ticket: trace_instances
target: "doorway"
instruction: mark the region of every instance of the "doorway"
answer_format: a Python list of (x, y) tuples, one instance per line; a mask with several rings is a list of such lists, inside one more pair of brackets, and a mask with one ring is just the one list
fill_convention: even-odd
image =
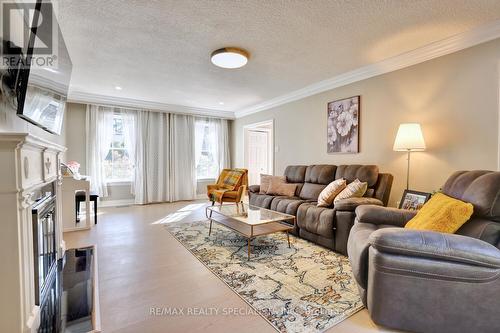
[(245, 166), (248, 170), (249, 180), (249, 185), (260, 185), (260, 174), (273, 174), (274, 164), (274, 120), (269, 120), (267, 121), (261, 122), (244, 126), (244, 158)]

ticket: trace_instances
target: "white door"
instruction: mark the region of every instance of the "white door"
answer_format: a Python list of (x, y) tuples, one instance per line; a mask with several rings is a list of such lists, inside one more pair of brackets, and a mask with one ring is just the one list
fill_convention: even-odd
[(249, 185), (260, 185), (260, 174), (269, 174), (270, 172), (269, 168), (270, 162), (269, 149), (270, 137), (270, 133), (265, 131), (249, 130), (247, 140), (247, 166), (249, 173)]

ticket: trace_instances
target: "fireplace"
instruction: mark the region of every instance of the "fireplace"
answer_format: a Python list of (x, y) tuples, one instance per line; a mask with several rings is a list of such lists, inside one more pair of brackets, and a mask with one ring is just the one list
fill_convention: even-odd
[(0, 233), (0, 250), (4, 255), (2, 259), (2, 276), (0, 286), (0, 324), (2, 332), (36, 332), (43, 318), (51, 317), (50, 306), (44, 307), (54, 293), (54, 279), (50, 279), (51, 274), (57, 271), (55, 265), (65, 251), (65, 245), (62, 235), (61, 207), (60, 197), (62, 177), (60, 170), (60, 161), (65, 150), (64, 147), (27, 133), (0, 132), (0, 168), (2, 172), (0, 209), (3, 227)]
[(56, 198), (53, 183), (41, 189), (40, 194), (38, 194), (38, 198), (32, 208), (33, 234), (34, 265), (35, 291), (35, 304), (40, 306), (45, 298), (50, 289), (50, 282), (57, 269), (57, 255), (56, 232)]

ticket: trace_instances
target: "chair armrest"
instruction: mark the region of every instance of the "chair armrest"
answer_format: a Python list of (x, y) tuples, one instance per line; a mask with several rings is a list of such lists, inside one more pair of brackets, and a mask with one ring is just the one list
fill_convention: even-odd
[(480, 266), (491, 268), (500, 268), (500, 250), (490, 244), (474, 238), (453, 234), (447, 234), (429, 231), (412, 230), (399, 228), (386, 228), (377, 230), (370, 235), (369, 240), (370, 245), (381, 252), (438, 260), (448, 261), (471, 265)]
[(388, 225), (392, 225), (398, 227), (404, 227), (406, 223), (416, 215), (417, 211), (412, 211), (400, 209), (370, 205), (363, 205), (356, 208), (356, 218), (357, 222), (362, 223), (369, 223), (378, 225), (383, 224)]
[(213, 190), (215, 190), (219, 189), (219, 185), (215, 184), (211, 184), (207, 185), (207, 192)]
[(353, 198), (343, 199), (338, 201), (334, 204), (334, 208), (338, 211), (355, 211), (355, 210), (358, 206), (365, 205), (374, 205), (383, 206), (383, 202), (381, 200), (374, 198), (360, 197), (362, 198)]
[(250, 185), (249, 187), (248, 185), (248, 190), (253, 193), (259, 193), (260, 191), (260, 185)]

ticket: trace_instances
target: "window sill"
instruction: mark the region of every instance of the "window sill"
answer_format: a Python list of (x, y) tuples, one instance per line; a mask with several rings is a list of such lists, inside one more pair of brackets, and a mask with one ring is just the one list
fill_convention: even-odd
[(114, 186), (130, 186), (132, 183), (132, 181), (128, 180), (109, 180), (111, 181), (107, 181), (107, 185)]
[(197, 179), (198, 184), (199, 183), (204, 182), (214, 182), (217, 180), (213, 178), (199, 178), (201, 179)]

